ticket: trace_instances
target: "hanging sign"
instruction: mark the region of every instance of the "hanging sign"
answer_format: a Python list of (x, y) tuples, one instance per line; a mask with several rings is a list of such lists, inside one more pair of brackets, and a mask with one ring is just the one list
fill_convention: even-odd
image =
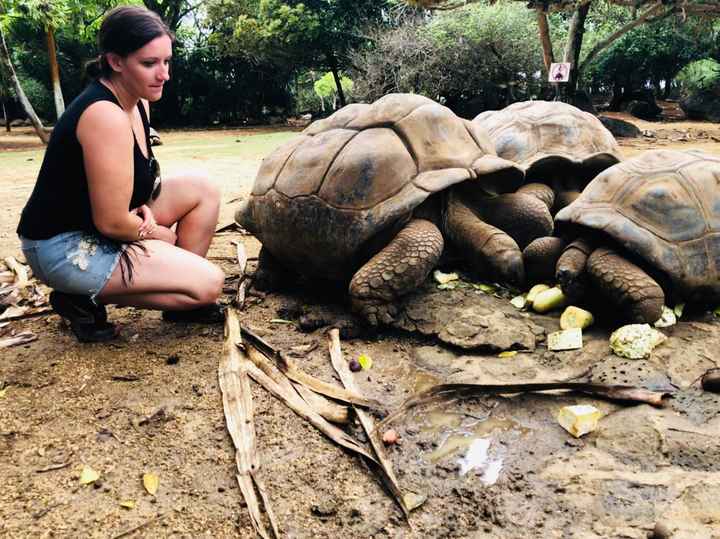
[(551, 63), (549, 71), (549, 82), (553, 82), (557, 83), (562, 82), (568, 82), (571, 68), (571, 63)]

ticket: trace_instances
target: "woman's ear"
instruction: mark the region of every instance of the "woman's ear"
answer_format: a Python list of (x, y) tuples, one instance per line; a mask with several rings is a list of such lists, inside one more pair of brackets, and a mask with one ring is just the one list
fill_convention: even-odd
[(123, 68), (124, 64), (123, 59), (119, 54), (110, 52), (105, 54), (105, 57), (107, 62), (113, 71), (117, 72), (121, 72)]

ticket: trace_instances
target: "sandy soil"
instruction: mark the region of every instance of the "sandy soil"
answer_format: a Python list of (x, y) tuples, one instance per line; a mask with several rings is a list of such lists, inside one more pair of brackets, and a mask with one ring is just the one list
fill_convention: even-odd
[[(614, 537), (644, 538), (655, 529), (656, 537), (719, 538), (720, 530), (720, 396), (702, 392), (693, 381), (718, 360), (720, 325), (710, 314), (693, 314), (665, 331), (669, 338), (647, 361), (623, 361), (608, 352), (609, 327), (599, 325), (587, 333), (581, 351), (548, 352), (543, 337), (558, 326), (557, 315), (513, 314), (506, 300), (464, 289), (449, 291), (439, 299), (459, 310), (477, 307), (501, 311), (531, 325), (538, 341), (534, 350), (507, 358), (450, 348), (432, 337), (396, 330), (342, 341), (346, 358), (368, 353), (375, 361), (372, 370), (356, 376), (362, 391), (394, 408), (415, 391), (446, 380), (500, 383), (555, 380), (590, 372), (591, 379), (660, 387), (671, 382), (682, 389), (665, 407), (623, 406), (580, 395), (533, 395), (478, 398), (415, 411), (396, 423), (401, 442), (389, 450), (403, 489), (428, 498), (407, 524), (364, 462), (337, 447), (259, 387), (252, 385), (261, 468), (283, 534), (290, 537)], [(111, 344), (79, 345), (55, 315), (14, 324), (16, 329), (34, 331), (40, 338), (31, 344), (2, 350), (0, 374), (0, 535), (8, 537), (252, 537), (254, 533), (235, 479), (234, 453), (225, 425), (216, 373), (222, 344), (222, 328), (165, 324), (156, 312), (110, 308), (110, 317), (122, 326), (121, 338)], [(205, 169), (222, 189), (225, 201), (248, 193), (261, 157), (295, 133), (284, 131), (168, 132), (157, 152), (167, 176), (195, 168)], [(251, 296), (242, 320), (280, 349), (317, 342), (317, 349), (296, 360), (305, 371), (334, 382), (322, 328), (308, 334), (299, 330), (298, 315), (343, 311), (342, 297), (299, 290), (289, 293)], [(0, 214), (0, 256), (20, 254), (14, 228), (41, 162), (42, 149), (27, 130), (0, 136), (0, 195), (5, 202)], [(703, 149), (720, 155), (720, 126), (699, 122), (651, 123), (633, 120), (649, 136), (620, 142), (627, 156), (653, 148)], [(554, 416), (562, 405), (592, 403), (606, 414), (599, 430), (578, 440), (559, 428)], [(237, 278), (231, 240), (242, 239), (253, 257), (260, 247), (253, 238), (232, 232), (217, 234), (209, 256), (226, 271), (229, 299)], [(463, 474), (468, 449), (480, 440), (488, 452), (478, 467)], [(161, 477), (157, 495), (146, 494), (140, 477), (149, 471)], [(93, 486), (80, 486), (79, 473), (86, 464), (102, 474)], [(417, 293), (431, 301), (439, 295), (430, 284)], [(224, 204), (221, 220), (231, 219), (233, 204)], [(132, 510), (119, 505), (128, 499), (136, 503)], [(278, 318), (291, 318), (292, 324), (272, 322)], [(354, 424), (348, 431), (363, 438)]]

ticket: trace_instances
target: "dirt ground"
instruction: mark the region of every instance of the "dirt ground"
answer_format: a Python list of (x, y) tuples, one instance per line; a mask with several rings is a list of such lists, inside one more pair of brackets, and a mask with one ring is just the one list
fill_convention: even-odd
[[(439, 290), (430, 282), (411, 299), (416, 311), (443, 312), (448, 320), (460, 319), (471, 309), (500, 313), (532, 334), (530, 351), (499, 358), (497, 350), (480, 353), (443, 344), (434, 334), (390, 329), (376, 335), (342, 340), (345, 357), (372, 356), (373, 368), (355, 376), (362, 391), (393, 409), (414, 392), (440, 382), (512, 383), (559, 380), (587, 373), (591, 380), (663, 388), (673, 384), (681, 389), (661, 408), (620, 405), (578, 394), (511, 395), (473, 399), (416, 410), (394, 424), (401, 441), (388, 449), (403, 490), (426, 498), (407, 523), (365, 463), (341, 449), (259, 387), (252, 384), (261, 471), (284, 537), (352, 537), (645, 538), (655, 530), (655, 537), (720, 539), (720, 395), (700, 391), (695, 379), (718, 362), (720, 323), (710, 313), (689, 315), (664, 332), (669, 338), (646, 360), (623, 360), (611, 354), (607, 344), (611, 326), (597, 325), (584, 334), (583, 350), (550, 353), (544, 344), (546, 334), (558, 329), (558, 314), (540, 315), (516, 312), (507, 300), (469, 288)], [(15, 330), (29, 330), (40, 336), (34, 343), (1, 350), (0, 378), (0, 537), (253, 537), (254, 533), (235, 478), (235, 455), (225, 425), (217, 374), (222, 345), (222, 327), (168, 325), (157, 312), (110, 308), (110, 318), (122, 326), (120, 339), (108, 344), (78, 344), (55, 314), (14, 323)], [(261, 158), (296, 133), (285, 130), (166, 131), (156, 152), (166, 176), (204, 168), (228, 201), (248, 193)], [(341, 296), (302, 291), (251, 296), (241, 320), (281, 350), (315, 343), (318, 347), (296, 360), (303, 370), (334, 383), (323, 328), (303, 333), (297, 317), (344, 311)], [(0, 256), (21, 256), (14, 228), (41, 163), (42, 149), (27, 128), (0, 137)], [(652, 148), (702, 149), (720, 155), (720, 125), (691, 122), (652, 123), (632, 120), (647, 136), (619, 141), (627, 157)], [(605, 414), (597, 431), (577, 440), (564, 431), (554, 419), (560, 407), (569, 404), (594, 404)], [(227, 300), (233, 295), (237, 274), (231, 241), (243, 240), (251, 257), (260, 249), (256, 239), (231, 231), (218, 234), (208, 255), (227, 273)], [(161, 483), (155, 497), (144, 491), (141, 477), (147, 472), (158, 474)], [(90, 466), (102, 475), (92, 486), (79, 484), (81, 467)], [(225, 203), (220, 222), (231, 220), (234, 203)], [(353, 424), (348, 431), (362, 440), (361, 431)]]

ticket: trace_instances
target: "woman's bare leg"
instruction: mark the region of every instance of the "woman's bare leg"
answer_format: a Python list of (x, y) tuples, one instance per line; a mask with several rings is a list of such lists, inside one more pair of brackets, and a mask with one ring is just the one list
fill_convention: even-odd
[(147, 240), (142, 242), (148, 252), (143, 253), (137, 249), (133, 249), (133, 280), (127, 284), (123, 284), (120, 264), (116, 267), (107, 283), (97, 298), (104, 303), (163, 310), (188, 310), (214, 303), (222, 292), (224, 277), (222, 270), (201, 256), (181, 248), (159, 240)]
[(205, 256), (212, 240), (217, 223), (219, 211), (220, 195), (219, 191), (204, 175), (196, 174), (190, 174), (183, 176), (163, 179), (160, 196), (149, 204), (157, 223), (169, 227), (177, 223), (177, 246), (181, 248), (201, 256)]

